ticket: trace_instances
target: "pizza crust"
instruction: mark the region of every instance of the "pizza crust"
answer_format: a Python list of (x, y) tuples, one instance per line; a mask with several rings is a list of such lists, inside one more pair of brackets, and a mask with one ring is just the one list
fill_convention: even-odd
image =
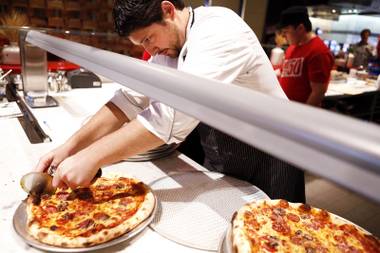
[(40, 227), (38, 223), (33, 221), (34, 219), (32, 211), (33, 206), (32, 199), (28, 197), (27, 206), (27, 229), (30, 235), (39, 241), (50, 245), (67, 248), (77, 248), (93, 246), (116, 238), (134, 229), (151, 215), (155, 206), (155, 198), (152, 192), (145, 186), (147, 192), (143, 201), (139, 207), (136, 213), (123, 222), (112, 228), (105, 228), (94, 234), (88, 237), (81, 236), (74, 238), (72, 238), (56, 233), (45, 227)]

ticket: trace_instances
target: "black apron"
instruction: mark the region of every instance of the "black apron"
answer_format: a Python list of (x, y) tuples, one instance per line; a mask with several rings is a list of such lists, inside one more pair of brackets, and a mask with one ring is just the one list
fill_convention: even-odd
[(205, 157), (203, 166), (212, 171), (216, 171), (251, 183), (265, 192), (270, 198), (275, 199), (281, 198), (293, 202), (305, 202), (305, 193), (304, 172), (293, 166), (268, 154), (223, 133), (205, 124), (200, 123), (197, 128), (200, 135), (201, 144), (203, 148)]

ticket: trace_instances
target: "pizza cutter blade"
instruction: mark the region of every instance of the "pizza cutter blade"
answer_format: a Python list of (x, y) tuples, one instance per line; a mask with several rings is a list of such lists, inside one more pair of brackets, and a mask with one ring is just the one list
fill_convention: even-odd
[(29, 194), (30, 194), (37, 197), (41, 196), (43, 194), (52, 194), (55, 192), (55, 188), (52, 185), (52, 176), (47, 173), (37, 172), (30, 172), (22, 177), (20, 181), (20, 184), (23, 190)]

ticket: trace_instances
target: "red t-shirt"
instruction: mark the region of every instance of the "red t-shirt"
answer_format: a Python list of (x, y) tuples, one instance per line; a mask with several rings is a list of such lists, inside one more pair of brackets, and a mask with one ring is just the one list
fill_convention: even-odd
[(148, 52), (144, 50), (142, 57), (142, 60), (147, 61), (149, 60), (151, 56)]
[(300, 46), (290, 45), (286, 51), (280, 79), (280, 83), (285, 93), (290, 100), (292, 100), (304, 103), (306, 102), (311, 92), (310, 82), (324, 83), (326, 91), (330, 77), (330, 72), (334, 64), (334, 60), (332, 55), (327, 47), (319, 37), (314, 37), (307, 43)]

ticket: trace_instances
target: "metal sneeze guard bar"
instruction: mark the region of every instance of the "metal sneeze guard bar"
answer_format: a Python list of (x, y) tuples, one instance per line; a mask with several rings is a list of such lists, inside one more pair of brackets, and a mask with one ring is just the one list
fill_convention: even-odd
[(169, 68), (144, 62), (133, 58), (47, 35), (36, 31), (29, 31), (26, 38), (27, 41), (63, 58), (104, 76), (145, 95), (171, 106), (247, 143), (310, 172), (324, 177), (376, 201), (380, 203), (380, 127), (370, 123), (364, 122), (321, 109), (272, 97), (234, 85), (227, 85), (220, 82), (200, 77)]

